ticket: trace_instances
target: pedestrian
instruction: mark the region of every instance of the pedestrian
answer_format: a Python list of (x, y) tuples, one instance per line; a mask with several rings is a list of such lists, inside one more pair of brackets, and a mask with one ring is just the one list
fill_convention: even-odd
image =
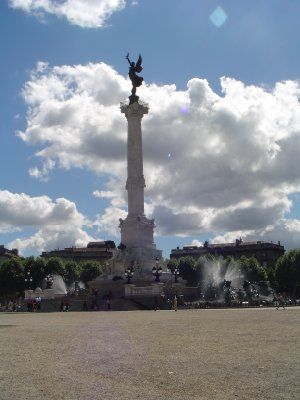
[(63, 304), (63, 311), (68, 312), (69, 310), (69, 303), (68, 298), (65, 298)]
[(36, 299), (36, 305), (37, 311), (40, 311), (41, 309), (41, 300), (42, 300), (40, 296), (39, 295)]
[(177, 312), (177, 296), (175, 295), (174, 297), (172, 306), (173, 310)]
[(280, 305), (283, 309), (284, 311), (285, 309), (285, 305), (284, 298), (282, 294), (279, 294), (278, 298), (277, 311), (280, 307)]
[(273, 303), (276, 308), (278, 307), (278, 299), (276, 295), (277, 294), (274, 294)]
[(12, 300), (9, 300), (8, 307), (8, 311), (12, 312), (13, 310), (13, 304)]
[(110, 296), (107, 296), (106, 302), (107, 306), (107, 310), (110, 311), (111, 311), (111, 303)]

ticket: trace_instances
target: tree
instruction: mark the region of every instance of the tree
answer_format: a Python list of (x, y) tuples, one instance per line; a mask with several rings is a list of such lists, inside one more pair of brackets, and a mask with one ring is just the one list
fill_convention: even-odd
[(81, 270), (80, 266), (74, 261), (69, 261), (65, 263), (64, 279), (67, 285), (70, 285), (76, 281), (79, 280), (80, 276)]
[(300, 286), (300, 249), (294, 249), (289, 251), (278, 259), (276, 265), (275, 274), (275, 278), (277, 282), (279, 290), (285, 291), (295, 296), (297, 288)]
[(267, 281), (267, 274), (263, 267), (261, 267), (258, 261), (255, 257), (251, 257), (247, 258), (246, 256), (242, 256), (238, 261), (238, 263), (242, 273), (244, 274), (245, 279), (251, 282), (263, 282)]
[(2, 265), (0, 269), (0, 295), (6, 296), (14, 296), (21, 293), (24, 289), (24, 266), (22, 260), (18, 257), (13, 257), (10, 259), (5, 261)]
[(177, 269), (179, 264), (177, 259), (173, 258), (171, 258), (171, 259), (167, 261), (167, 266), (169, 270), (170, 268), (171, 272), (172, 272), (176, 267)]
[(41, 286), (43, 280), (46, 275), (45, 271), (45, 267), (46, 263), (44, 259), (40, 257), (39, 257), (35, 259), (33, 256), (26, 258), (24, 264), (24, 270), (25, 276), (28, 276), (28, 272), (32, 279), (32, 289), (34, 289), (39, 286)]
[(189, 256), (187, 256), (179, 259), (178, 265), (180, 273), (180, 275), (183, 279), (187, 281), (187, 285), (195, 285), (198, 283), (197, 276), (197, 272), (195, 268), (195, 259)]
[(54, 274), (62, 276), (64, 276), (65, 270), (64, 265), (60, 257), (52, 257), (47, 260), (45, 268), (45, 274)]
[(104, 270), (105, 266), (98, 262), (94, 261), (87, 261), (82, 263), (81, 262), (80, 269), (81, 267), (80, 280), (86, 284), (90, 281), (93, 280), (100, 275), (101, 275)]

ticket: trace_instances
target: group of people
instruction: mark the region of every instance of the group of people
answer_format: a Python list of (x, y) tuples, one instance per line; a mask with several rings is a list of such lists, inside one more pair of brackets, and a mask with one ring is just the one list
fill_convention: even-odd
[(286, 306), (285, 298), (283, 294), (279, 294), (276, 296), (275, 294), (273, 300), (274, 306), (275, 306), (277, 310), (281, 307), (285, 310), (285, 304)]
[[(171, 301), (171, 309), (175, 311), (176, 313), (178, 309), (178, 300), (176, 295), (174, 295), (173, 299)], [(159, 302), (157, 296), (155, 296), (154, 301), (153, 307), (154, 311), (155, 311), (159, 310), (160, 306), (159, 308)]]
[(65, 297), (65, 298), (61, 300), (60, 307), (60, 312), (68, 312), (69, 310), (69, 306), (70, 308), (68, 297)]
[(27, 304), (27, 311), (30, 312), (40, 311), (41, 309), (41, 304), (42, 300), (40, 296), (37, 297), (33, 299), (28, 299)]
[(20, 311), (22, 307), (22, 301), (20, 300), (10, 300), (5, 304), (1, 304), (0, 302), (0, 310), (9, 312), (13, 312)]
[[(93, 310), (98, 311), (100, 310), (100, 306), (101, 298), (98, 290), (96, 289), (92, 289), (91, 300), (90, 308)], [(110, 290), (108, 293), (103, 295), (102, 298), (102, 299), (105, 303), (105, 308), (109, 311), (111, 311), (112, 307), (111, 308), (112, 293)], [(87, 309), (87, 305), (86, 303), (86, 307)]]

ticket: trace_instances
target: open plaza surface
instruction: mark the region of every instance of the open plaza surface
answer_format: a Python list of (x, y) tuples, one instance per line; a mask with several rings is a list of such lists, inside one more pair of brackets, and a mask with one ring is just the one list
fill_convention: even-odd
[(244, 309), (157, 311), (62, 313), (0, 313), (0, 400), (33, 399), (53, 400), (134, 399), (152, 400), (231, 399), (263, 399), (282, 400), (299, 399), (300, 387), (299, 381), (300, 371), (299, 357), (300, 309), (292, 307), (285, 310), (272, 308), (260, 309)]

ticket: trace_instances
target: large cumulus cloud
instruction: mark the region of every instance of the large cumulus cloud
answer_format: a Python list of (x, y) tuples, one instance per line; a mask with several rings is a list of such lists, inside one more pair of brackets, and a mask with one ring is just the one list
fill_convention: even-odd
[(23, 193), (13, 193), (6, 190), (0, 190), (0, 232), (16, 231), (20, 232), (27, 228), (32, 228), (37, 231), (31, 236), (18, 238), (9, 244), (10, 247), (16, 247), (21, 250), (30, 250), (35, 252), (39, 252), (65, 246), (86, 244), (91, 238), (83, 228), (91, 223), (78, 211), (74, 203), (64, 198), (59, 198), (54, 201), (47, 196), (40, 196), (32, 197)]
[(9, 0), (9, 4), (12, 8), (19, 9), (27, 13), (32, 14), (41, 19), (43, 19), (47, 14), (66, 19), (70, 23), (85, 28), (96, 28), (103, 27), (107, 19), (115, 12), (123, 9), (126, 3), (125, 0)]
[[(224, 77), (220, 80), (222, 95), (215, 93), (204, 78), (194, 78), (187, 82), (187, 90), (177, 90), (175, 85), (144, 85), (139, 92), (141, 98), (150, 103), (150, 112), (143, 120), (143, 142), (145, 167), (147, 210), (156, 220), (159, 234), (196, 236), (205, 233), (218, 237), (230, 234), (258, 235), (268, 231), (288, 238), (289, 214), (293, 205), (289, 195), (300, 192), (300, 164), (299, 160), (300, 138), (300, 108), (298, 100), (300, 85), (294, 81), (279, 82), (270, 90), (255, 86), (248, 86), (232, 78)], [(122, 188), (126, 177), (126, 121), (119, 109), (119, 101), (127, 97), (131, 89), (128, 80), (104, 63), (83, 65), (50, 67), (40, 62), (22, 91), (28, 109), (27, 128), (18, 134), (25, 142), (40, 147), (36, 155), (46, 162), (52, 159), (51, 167), (69, 168), (76, 167), (87, 168), (108, 178), (108, 188), (98, 188), (97, 197), (109, 193), (112, 209), (106, 209), (105, 214), (97, 217), (97, 223), (103, 230), (108, 220), (111, 227), (121, 215), (126, 194)], [(299, 238), (299, 226), (296, 219), (293, 223), (293, 236)]]

